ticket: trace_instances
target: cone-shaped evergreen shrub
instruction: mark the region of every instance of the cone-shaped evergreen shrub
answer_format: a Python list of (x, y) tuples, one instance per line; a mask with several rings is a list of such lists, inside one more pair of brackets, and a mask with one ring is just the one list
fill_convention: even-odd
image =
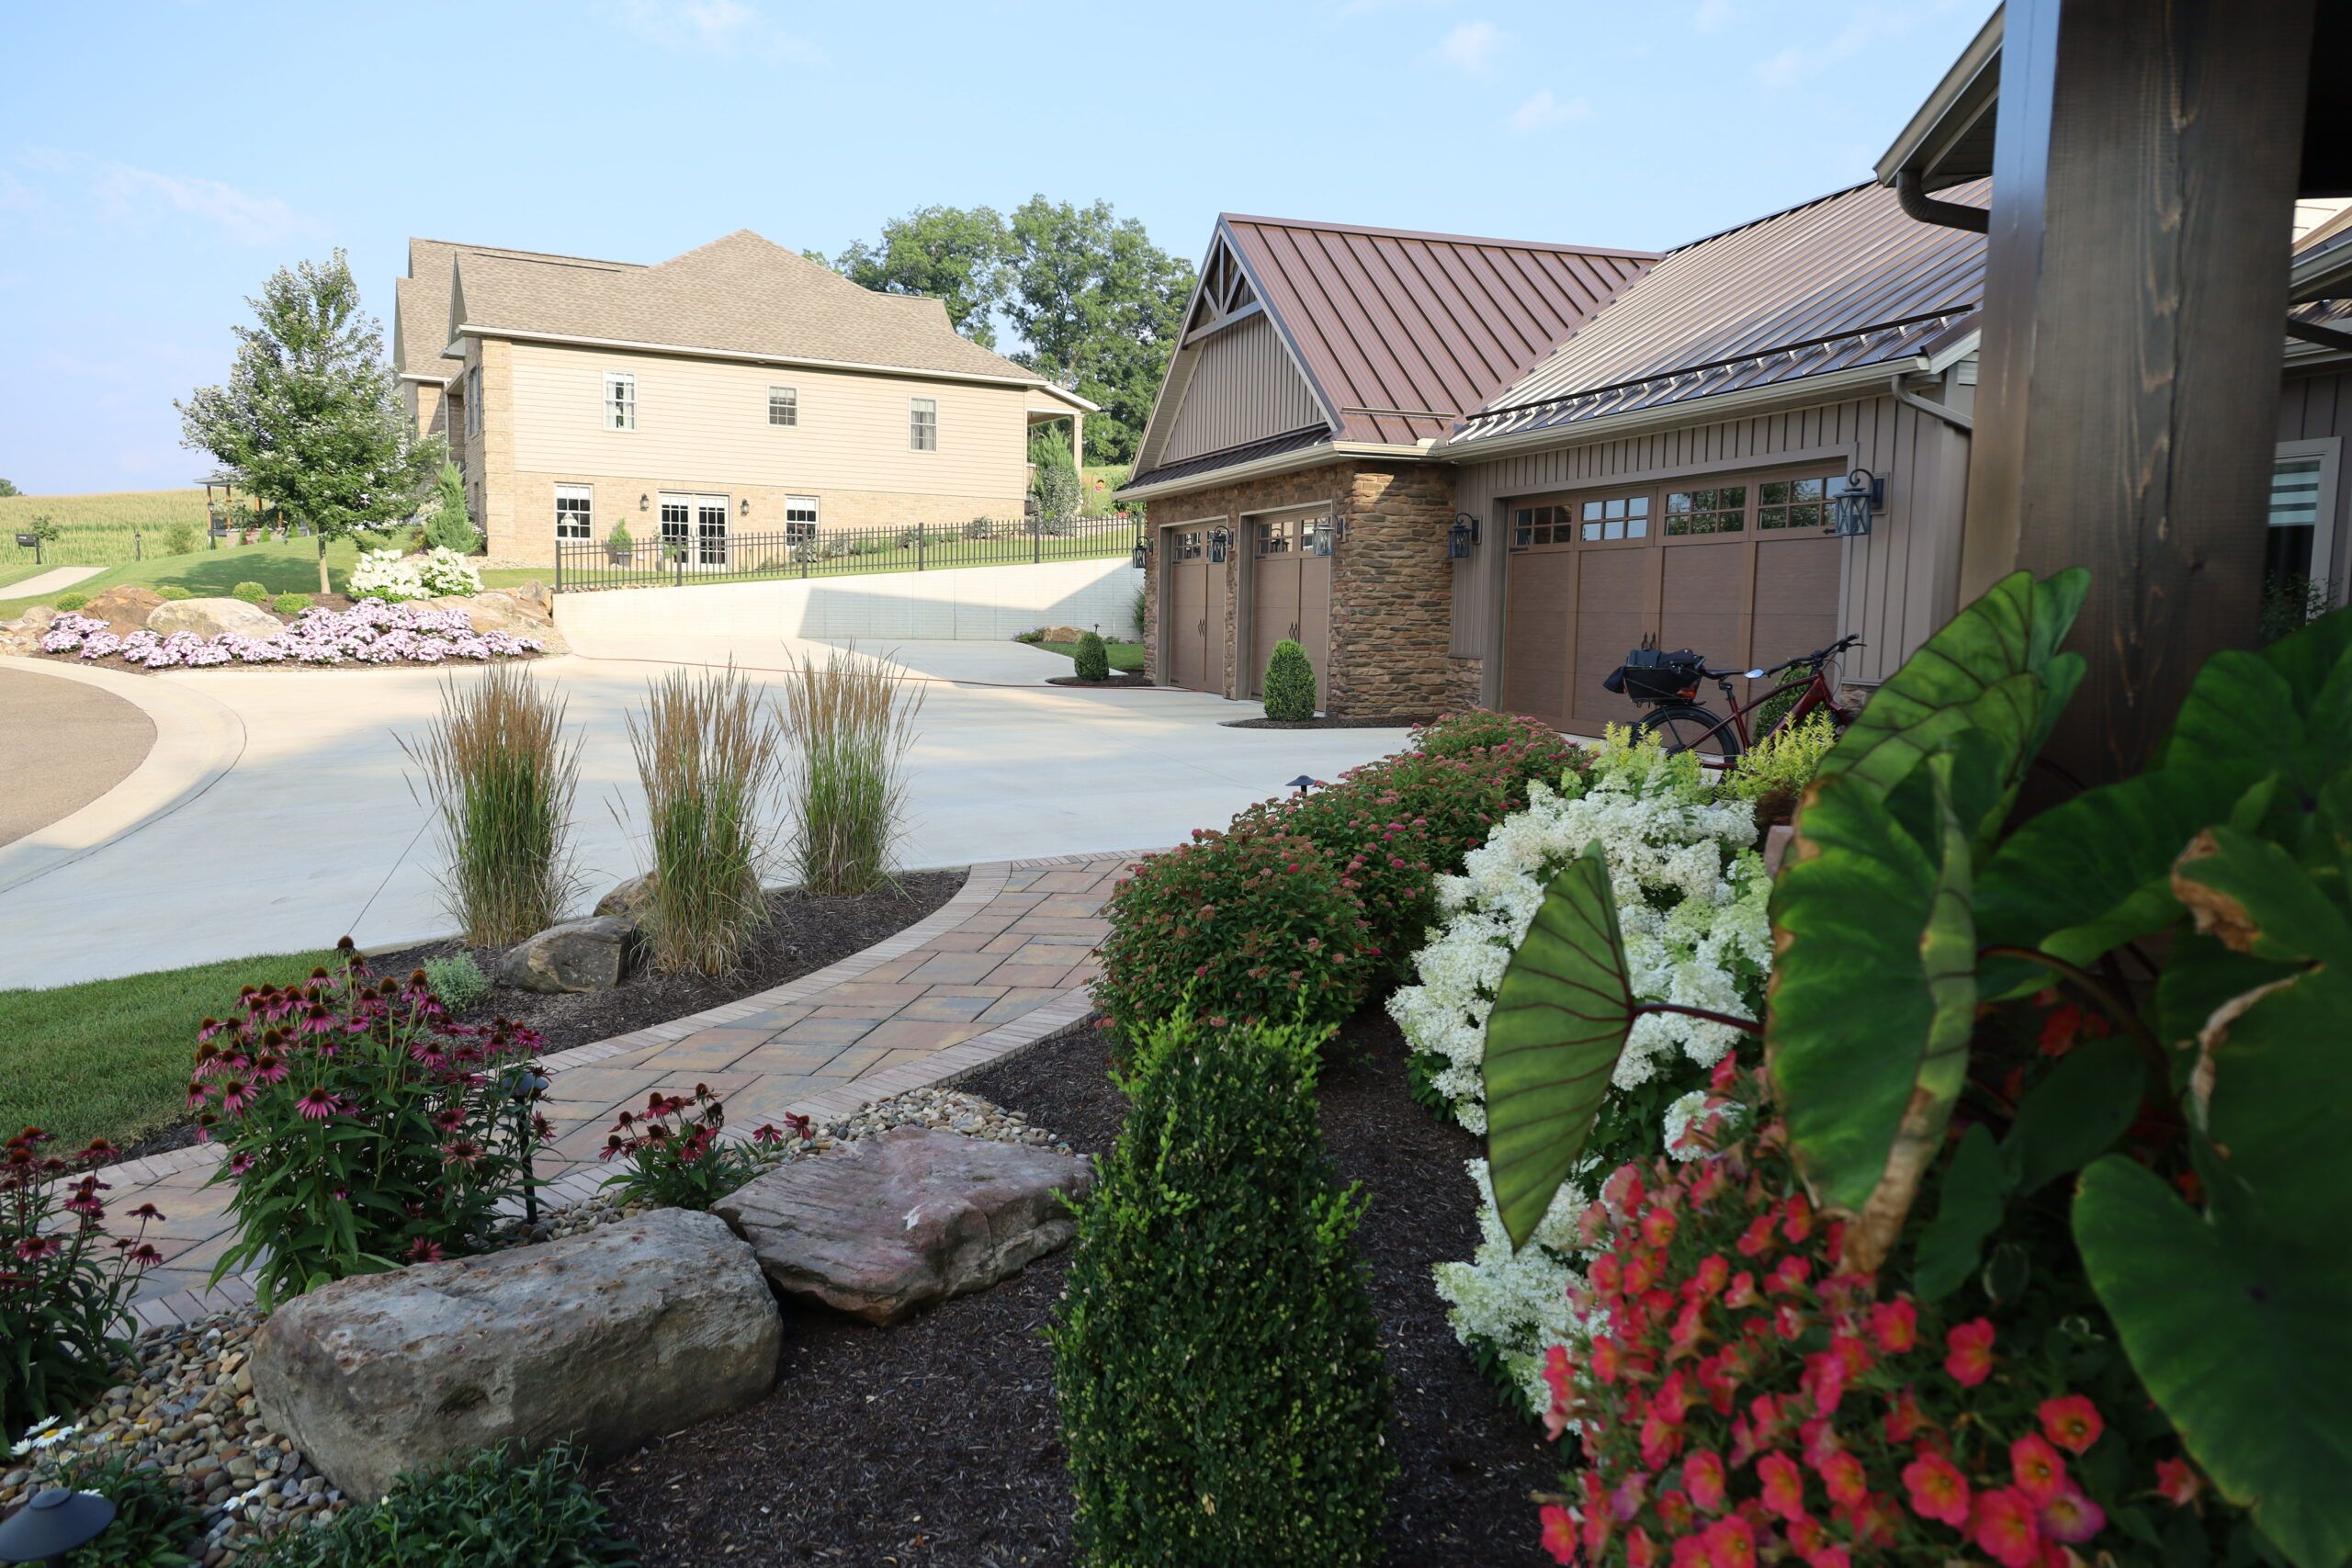
[(1080, 1209), (1077, 1247), (1050, 1336), (1083, 1560), (1098, 1568), (1148, 1564), (1205, 1568), (1351, 1564), (1373, 1561), (1395, 1465), (1383, 1437), (1391, 1392), (1363, 1268), (1351, 1244), (1363, 1200), (1339, 1189), (1317, 1127), (1314, 1074), (1323, 1032), (1296, 1027), (1208, 1029), (1182, 1012), (1144, 1031), (1121, 1087), (1131, 1101), (1123, 1132)]
[(1267, 718), (1281, 721), (1304, 721), (1313, 719), (1317, 705), (1317, 685), (1314, 669), (1300, 643), (1286, 637), (1276, 644), (1270, 656), (1263, 685), (1264, 712)]
[(1075, 674), (1078, 679), (1089, 681), (1101, 681), (1108, 679), (1109, 670), (1107, 649), (1102, 637), (1090, 629), (1079, 637), (1074, 653)]

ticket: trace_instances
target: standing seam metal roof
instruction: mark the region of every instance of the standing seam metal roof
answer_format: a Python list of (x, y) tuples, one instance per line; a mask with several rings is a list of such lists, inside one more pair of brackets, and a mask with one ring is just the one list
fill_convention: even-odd
[(1402, 445), (1442, 435), (1455, 421), (1532, 367), (1657, 259), (1653, 253), (1487, 239), (1227, 214), (1218, 223), (1335, 418), (1340, 441)]
[[(1600, 416), (1693, 400), (1935, 351), (1968, 331), (1981, 299), (1985, 241), (1982, 234), (1920, 223), (1902, 212), (1891, 189), (1864, 184), (1677, 248), (1532, 371), (1463, 424), (1448, 445), (1458, 449), (1492, 437), (1561, 427)], [(1990, 183), (1980, 180), (1953, 190), (1948, 199), (1984, 205)]]

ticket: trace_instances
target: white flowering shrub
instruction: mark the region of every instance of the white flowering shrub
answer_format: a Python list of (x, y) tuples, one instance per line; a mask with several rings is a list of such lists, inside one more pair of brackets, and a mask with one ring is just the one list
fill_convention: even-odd
[(444, 596), (471, 596), (482, 591), (478, 570), (465, 557), (447, 548), (437, 547), (417, 555), (405, 555), (391, 549), (365, 551), (353, 570), (347, 584), (351, 598), (378, 598), (389, 602)]
[[(1442, 926), (1413, 961), (1418, 982), (1396, 991), (1387, 1007), (1415, 1050), (1422, 1083), (1456, 1122), (1475, 1134), (1486, 1131), (1482, 1067), (1486, 1024), (1501, 976), (1558, 871), (1597, 839), (1609, 863), (1635, 997), (1759, 1018), (1771, 953), (1767, 878), (1755, 850), (1753, 808), (1736, 798), (1721, 798), (1693, 755), (1671, 756), (1612, 728), (1582, 784), (1572, 773), (1558, 793), (1534, 783), (1527, 809), (1507, 818), (1466, 861), (1463, 875), (1437, 879)], [(1483, 1161), (1471, 1166), (1479, 1192), (1481, 1244), (1469, 1262), (1436, 1265), (1434, 1278), (1459, 1338), (1536, 1411), (1549, 1401), (1540, 1371), (1546, 1346), (1566, 1343), (1569, 1286), (1578, 1271), (1575, 1223), (1602, 1177), (1623, 1161), (1693, 1145), (1688, 1134), (1706, 1107), (1706, 1073), (1744, 1038), (1736, 1029), (1676, 1015), (1645, 1015), (1632, 1030), (1584, 1158), (1528, 1247), (1515, 1254), (1496, 1214)]]

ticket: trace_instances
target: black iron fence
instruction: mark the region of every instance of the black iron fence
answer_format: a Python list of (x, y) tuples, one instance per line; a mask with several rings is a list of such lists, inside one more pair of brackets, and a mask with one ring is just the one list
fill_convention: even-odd
[(656, 537), (626, 540), (558, 539), (554, 589), (560, 592), (616, 588), (830, 576), (1036, 563), (1129, 555), (1143, 543), (1142, 520), (1130, 516), (1003, 520), (977, 519), (959, 525), (851, 527), (788, 525), (784, 530), (752, 533), (733, 531), (722, 513), (682, 526), (672, 523)]

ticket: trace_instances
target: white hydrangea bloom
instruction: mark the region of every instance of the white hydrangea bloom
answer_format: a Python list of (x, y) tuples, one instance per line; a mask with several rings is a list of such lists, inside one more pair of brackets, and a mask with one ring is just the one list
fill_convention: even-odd
[(1515, 1252), (1496, 1210), (1487, 1160), (1467, 1161), (1466, 1168), (1479, 1193), (1480, 1242), (1470, 1262), (1436, 1264), (1432, 1270), (1437, 1292), (1449, 1305), (1449, 1320), (1462, 1342), (1482, 1341), (1493, 1347), (1536, 1411), (1545, 1408), (1550, 1397), (1541, 1371), (1547, 1346), (1567, 1343), (1572, 1321), (1567, 1295), (1578, 1256), (1577, 1221), (1589, 1198), (1576, 1181), (1564, 1183), (1527, 1247)]

